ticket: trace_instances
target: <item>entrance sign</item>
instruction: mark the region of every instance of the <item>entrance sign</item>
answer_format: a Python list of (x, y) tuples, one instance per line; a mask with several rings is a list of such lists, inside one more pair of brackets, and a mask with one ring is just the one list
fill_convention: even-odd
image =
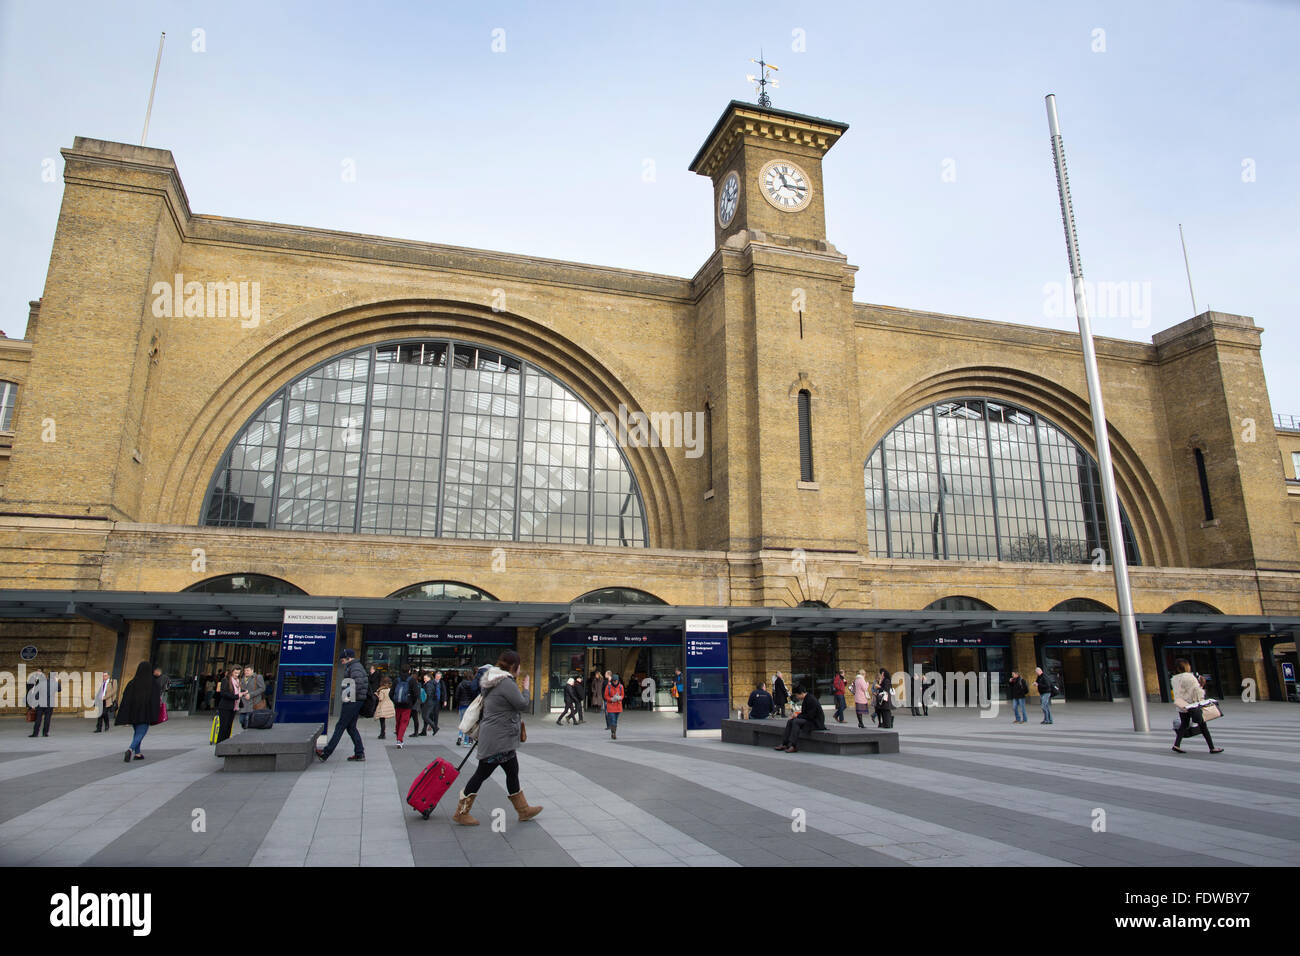
[(275, 701), (276, 722), (328, 724), (333, 667), (335, 663), (338, 611), (285, 610), (283, 622)]
[(684, 652), (685, 701), (683, 735), (687, 737), (717, 737), (721, 735), (722, 721), (729, 716), (730, 702), (729, 673), (729, 641), (728, 624), (726, 620), (686, 619), (684, 626), (683, 638)]

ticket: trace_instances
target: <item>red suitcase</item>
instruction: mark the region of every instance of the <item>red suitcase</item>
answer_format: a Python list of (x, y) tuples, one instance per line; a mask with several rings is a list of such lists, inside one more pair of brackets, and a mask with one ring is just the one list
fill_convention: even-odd
[(452, 786), (457, 779), (460, 771), (477, 745), (476, 741), (459, 765), (454, 767), (446, 760), (439, 758), (427, 766), (415, 779), (408, 790), (407, 803), (420, 813), (424, 819), (428, 819), (440, 800)]

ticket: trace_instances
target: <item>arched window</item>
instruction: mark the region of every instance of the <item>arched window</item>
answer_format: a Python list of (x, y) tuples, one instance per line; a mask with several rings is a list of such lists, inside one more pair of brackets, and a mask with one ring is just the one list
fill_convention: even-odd
[(813, 457), (811, 433), (811, 399), (810, 392), (805, 389), (798, 392), (798, 415), (800, 472), (802, 481), (810, 482), (814, 481)]
[(209, 579), (186, 588), (185, 592), (195, 592), (223, 594), (306, 595), (306, 591), (282, 579), (262, 574), (231, 574)]
[(316, 367), (280, 390), (238, 434), (216, 471), (203, 508), (203, 525), (644, 547), (648, 541), (638, 485), (616, 441), (590, 407), (565, 386), (537, 368), (505, 353), (450, 340), (388, 343), (353, 351)]
[(942, 598), (930, 603), (922, 610), (929, 611), (992, 611), (996, 609), (986, 602), (972, 597), (959, 595)]
[(0, 381), (0, 432), (11, 432), (13, 415), (19, 385), (8, 381)]
[(1113, 609), (1102, 603), (1091, 599), (1083, 598), (1072, 598), (1061, 602), (1051, 608), (1051, 612), (1100, 613), (1114, 613)]
[(1162, 613), (1188, 615), (1194, 614), (1217, 615), (1222, 614), (1221, 611), (1205, 603), (1192, 600), (1178, 602), (1165, 609)]
[(591, 591), (575, 599), (572, 603), (591, 604), (635, 604), (666, 605), (663, 600), (647, 592), (632, 588), (620, 587), (610, 587)]
[(450, 581), (434, 581), (407, 587), (391, 594), (390, 598), (425, 600), (447, 600), (492, 601), (498, 600), (486, 592), (472, 586)]
[[(869, 541), (872, 553), (880, 557), (1086, 564), (1110, 554), (1111, 545), (1096, 462), (1074, 440), (1042, 416), (1010, 403), (981, 399), (945, 401), (914, 413), (894, 427), (868, 456), (864, 469)], [(1128, 562), (1141, 563), (1127, 517), (1120, 513)]]

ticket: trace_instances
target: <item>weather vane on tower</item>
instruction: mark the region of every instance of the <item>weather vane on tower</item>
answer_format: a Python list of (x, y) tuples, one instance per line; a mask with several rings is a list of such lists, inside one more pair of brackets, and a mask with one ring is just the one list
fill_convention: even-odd
[(747, 80), (755, 85), (759, 92), (757, 101), (758, 105), (765, 107), (771, 107), (770, 97), (767, 92), (767, 87), (778, 88), (779, 84), (776, 79), (769, 76), (769, 71), (777, 71), (778, 67), (765, 61), (762, 51), (760, 51), (760, 58), (750, 60), (760, 65), (760, 74), (756, 76), (752, 74), (747, 74)]

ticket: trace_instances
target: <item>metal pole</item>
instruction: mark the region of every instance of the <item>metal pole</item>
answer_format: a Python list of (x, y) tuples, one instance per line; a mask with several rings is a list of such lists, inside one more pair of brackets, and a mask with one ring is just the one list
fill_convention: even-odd
[(1064, 154), (1054, 95), (1050, 94), (1045, 98), (1070, 268), (1094, 426), (1095, 440), (1111, 549), (1110, 557), (1114, 576), (1125, 661), (1129, 685), (1134, 732), (1147, 732), (1149, 728), (1145, 685), (1131, 595), (1124, 541), (1096, 355), (1091, 331)]
[(1193, 310), (1193, 316), (1199, 314), (1196, 304), (1190, 271), (1190, 267), (1188, 257), (1185, 240), (1181, 223), (1179, 225), (1180, 240), (1185, 262), (1185, 266), (1189, 287)]
[(145, 147), (152, 108), (163, 48), (165, 40), (165, 31), (160, 35), (160, 41), (159, 45), (145, 120), (140, 145)]

